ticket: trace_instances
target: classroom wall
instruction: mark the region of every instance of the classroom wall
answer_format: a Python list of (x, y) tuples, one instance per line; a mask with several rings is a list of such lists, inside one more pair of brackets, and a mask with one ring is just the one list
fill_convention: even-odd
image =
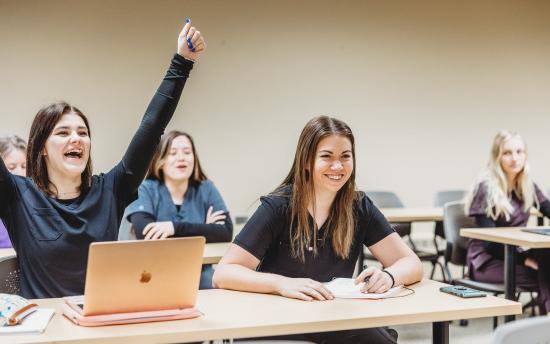
[(17, 133), (27, 138), (33, 116), (41, 105), (60, 98), (76, 104), (91, 120), (95, 172), (106, 171), (120, 159), (176, 48), (176, 38), (186, 15), (190, 16), (208, 40), (208, 50), (193, 71), (170, 127), (186, 130), (194, 136), (203, 167), (219, 188), (233, 214), (250, 214), (258, 197), (272, 190), (289, 171), (300, 129), (313, 115), (328, 114), (346, 120), (356, 134), (358, 183), (360, 189), (387, 189), (397, 191), (408, 206), (429, 206), (437, 189), (468, 188), (487, 158), (492, 137), (500, 127), (519, 131), (528, 141), (534, 177), (545, 189), (550, 186), (549, 132), (550, 126), (550, 1), (406, 1), (318, 1), (248, 1), (242, 0), (220, 1), (38, 1), (0, 0), (0, 133)]

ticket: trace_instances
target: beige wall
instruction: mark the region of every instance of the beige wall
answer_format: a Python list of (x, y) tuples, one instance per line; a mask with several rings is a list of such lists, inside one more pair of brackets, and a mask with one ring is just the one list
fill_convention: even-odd
[(358, 185), (363, 189), (389, 189), (397, 191), (409, 206), (431, 205), (434, 191), (447, 188), (467, 188), (485, 162), (492, 137), (499, 128), (518, 130), (528, 140), (535, 179), (544, 187), (550, 186), (549, 132), (550, 126), (550, 7), (549, 1), (312, 1), (42, 1), (0, 0), (0, 74), (1, 132), (12, 132), (27, 137), (33, 116), (41, 105), (60, 98), (76, 104), (90, 117), (93, 134), (93, 157), (97, 173), (108, 169), (119, 160), (175, 49), (175, 39), (185, 16), (189, 14), (208, 40), (208, 50), (190, 78), (171, 126), (192, 132), (207, 174), (216, 182), (234, 215), (250, 212), (253, 201), (276, 186), (288, 171), (299, 132), (307, 120), (317, 114), (331, 114), (349, 122), (357, 137)]

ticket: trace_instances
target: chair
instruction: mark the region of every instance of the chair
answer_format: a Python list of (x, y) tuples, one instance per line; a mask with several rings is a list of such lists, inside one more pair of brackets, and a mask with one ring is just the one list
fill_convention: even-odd
[(20, 271), (18, 262), (17, 258), (14, 254), (13, 256), (9, 256), (0, 258), (0, 293), (15, 294), (19, 295), (20, 291)]
[[(433, 278), (436, 266), (440, 266), (443, 273), (443, 277), (445, 281), (445, 274), (443, 265), (438, 260), (438, 254), (424, 251), (418, 249), (411, 237), (411, 222), (407, 223), (392, 223), (391, 225), (399, 235), (407, 240), (411, 248), (420, 259), (422, 261), (426, 261), (432, 263), (432, 270), (429, 278)], [(385, 191), (369, 191), (365, 193), (373, 202), (378, 208), (403, 208), (404, 205), (395, 192)], [(367, 254), (364, 257), (371, 260), (375, 258), (371, 255)]]
[(497, 328), (494, 334), (492, 344), (505, 344), (528, 343), (550, 343), (550, 331), (548, 330), (550, 327), (550, 317), (544, 316), (539, 317), (523, 319), (504, 324)]
[[(496, 295), (500, 294), (504, 294), (504, 284), (500, 284), (480, 282), (472, 280), (468, 277), (465, 267), (469, 239), (460, 236), (459, 232), (461, 228), (468, 228), (477, 227), (474, 219), (466, 215), (464, 211), (464, 202), (451, 202), (445, 204), (443, 214), (443, 227), (447, 243), (444, 257), (445, 261), (445, 270), (452, 284), (465, 286)], [(449, 268), (449, 263), (462, 267), (462, 278), (453, 278)], [(498, 323), (498, 318), (494, 316), (493, 325), (495, 329)]]
[[(434, 203), (434, 207), (443, 207), (446, 203), (463, 200), (466, 195), (466, 190), (442, 190), (444, 191), (439, 191), (435, 194)], [(439, 257), (443, 257), (445, 252), (445, 248), (440, 248), (437, 242), (437, 237), (445, 240), (445, 235), (443, 227), (443, 221), (438, 221), (435, 223), (434, 234), (434, 239), (433, 237), (434, 246)], [(446, 280), (446, 277), (443, 278)]]
[(127, 218), (127, 216), (128, 208), (126, 208), (124, 212), (122, 220), (119, 228), (118, 241), (135, 240), (137, 240), (137, 235), (136, 237), (135, 231), (132, 224)]

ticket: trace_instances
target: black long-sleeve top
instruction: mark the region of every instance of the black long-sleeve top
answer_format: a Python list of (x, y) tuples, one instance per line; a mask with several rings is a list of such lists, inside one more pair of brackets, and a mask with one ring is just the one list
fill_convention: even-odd
[(17, 254), (21, 271), (21, 295), (28, 298), (44, 298), (83, 294), (89, 245), (93, 242), (116, 240), (124, 209), (136, 196), (137, 188), (143, 179), (158, 142), (174, 112), (193, 63), (176, 54), (163, 80), (147, 109), (141, 123), (121, 161), (107, 173), (93, 176), (90, 188), (72, 202), (62, 201), (49, 196), (40, 190), (31, 179), (12, 175), (7, 169), (2, 159), (0, 159), (0, 217), (5, 224)]

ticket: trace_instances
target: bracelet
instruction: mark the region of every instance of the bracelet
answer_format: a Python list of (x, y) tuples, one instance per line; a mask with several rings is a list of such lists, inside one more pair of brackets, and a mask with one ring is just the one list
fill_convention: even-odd
[(394, 277), (388, 270), (384, 269), (381, 271), (384, 272), (391, 278), (392, 282), (392, 284), (390, 288), (393, 288), (395, 285), (395, 281)]

